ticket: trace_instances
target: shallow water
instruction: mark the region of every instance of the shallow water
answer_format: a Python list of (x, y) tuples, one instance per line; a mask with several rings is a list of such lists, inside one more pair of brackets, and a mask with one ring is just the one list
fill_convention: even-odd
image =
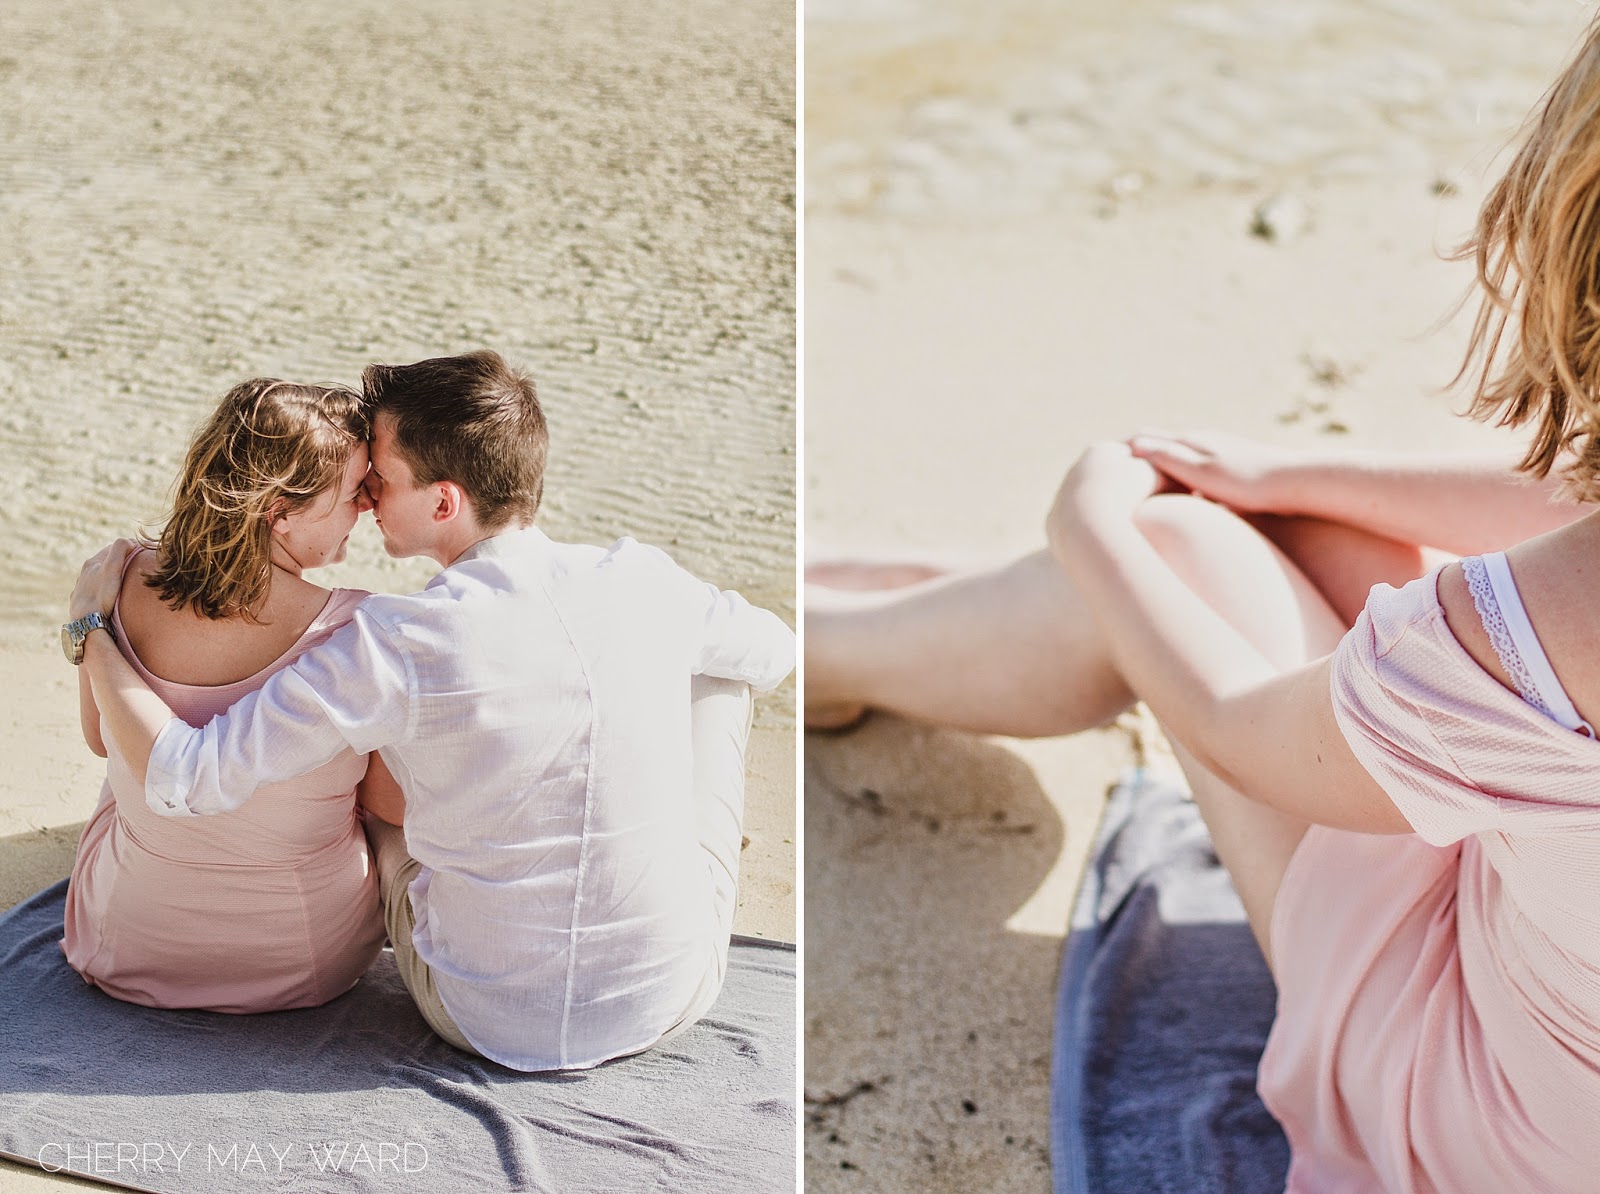
[(1448, 187), (1478, 176), (1555, 74), (1594, 8), (1564, 0), (1194, 0), (1098, 0), (815, 0), (807, 5), (807, 207), (818, 214), (860, 213), (912, 218), (1036, 212), (1085, 198), (1121, 200), (1147, 190), (1223, 187), (1265, 190), (1406, 173)]
[[(0, 523), (6, 554), (0, 632), (36, 641), (57, 625), (78, 560), (108, 537), (158, 522), (188, 434), (226, 388), (249, 375), (357, 383), (362, 365), (492, 347), (535, 373), (553, 432), (543, 525), (555, 537), (604, 543), (625, 532), (666, 547), (691, 570), (794, 619), (794, 7), (787, 3), (710, 0), (646, 6), (588, 0), (343, 3), (321, 12), (259, 0), (220, 8), (200, 0), (28, 0), (8, 6), (0, 71), (0, 205), (0, 472), (11, 485)], [(422, 584), (432, 565), (388, 560), (369, 522), (353, 537), (350, 562), (318, 579), (394, 590)]]

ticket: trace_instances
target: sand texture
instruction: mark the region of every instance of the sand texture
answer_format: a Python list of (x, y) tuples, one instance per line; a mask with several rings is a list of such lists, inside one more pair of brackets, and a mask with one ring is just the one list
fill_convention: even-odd
[[(1463, 320), (1442, 323), (1471, 272), (1438, 257), (1469, 229), (1493, 159), (1569, 52), (1590, 7), (1509, 3), (1141, 3), (1063, 6), (1038, 0), (887, 0), (862, 6), (826, 0), (808, 7), (805, 307), (806, 556), (936, 553), (941, 559), (1001, 560), (1041, 544), (1043, 516), (1063, 472), (1087, 442), (1149, 428), (1216, 426), (1286, 444), (1515, 449), (1508, 434), (1457, 420), (1443, 394), (1465, 341)], [(1072, 893), (1108, 787), (1123, 766), (1167, 759), (1158, 729), (1139, 715), (1077, 738), (1033, 742), (966, 736), (880, 716), (852, 735), (806, 739), (806, 1188), (815, 1191), (1048, 1191), (1048, 1073), (1055, 978)], [(1251, 233), (1259, 208), (1276, 198), (1270, 238)]]
[[(158, 522), (188, 434), (226, 388), (251, 375), (356, 383), (363, 365), (491, 347), (535, 372), (553, 433), (542, 525), (554, 538), (606, 543), (625, 533), (664, 547), (689, 569), (795, 621), (794, 6), (717, 0), (644, 5), (599, 0), (356, 1), (331, 5), (25, 0), (7, 7), (0, 65), (0, 469), (13, 486), (0, 518), (6, 548), (0, 598), (0, 752), (0, 888), (6, 905), (66, 873), (77, 828), (94, 804), (102, 768), (78, 738), (74, 683), (55, 638), (78, 561), (107, 538)], [(795, 939), (794, 681), (758, 703), (739, 931)], [(360, 526), (347, 563), (313, 579), (399, 592), (419, 586), (436, 570), (425, 561), (389, 561), (370, 522)]]

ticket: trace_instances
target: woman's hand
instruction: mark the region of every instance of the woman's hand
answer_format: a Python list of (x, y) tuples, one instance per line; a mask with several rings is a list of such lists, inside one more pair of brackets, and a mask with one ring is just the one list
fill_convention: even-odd
[(1132, 455), (1146, 462), (1180, 486), (1242, 513), (1293, 513), (1285, 482), (1304, 461), (1303, 453), (1220, 432), (1199, 432), (1172, 436), (1151, 433), (1136, 435), (1127, 442)]
[(124, 538), (116, 540), (85, 562), (70, 598), (68, 620), (73, 621), (87, 616), (91, 613), (107, 613), (115, 605), (121, 586), (126, 560), (141, 546), (137, 540)]
[(1134, 456), (1124, 442), (1102, 441), (1090, 446), (1068, 472), (1059, 489), (1046, 523), (1047, 536), (1054, 546), (1069, 543), (1084, 526), (1109, 520), (1120, 524), (1129, 520), (1139, 505), (1148, 498), (1171, 487), (1167, 478), (1150, 464)]

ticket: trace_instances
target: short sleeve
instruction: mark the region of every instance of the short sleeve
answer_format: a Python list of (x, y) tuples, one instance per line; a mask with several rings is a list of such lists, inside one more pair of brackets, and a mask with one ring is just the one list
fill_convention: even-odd
[(1479, 832), (1541, 833), (1597, 824), (1597, 744), (1561, 729), (1485, 673), (1454, 639), (1436, 600), (1436, 572), (1401, 587), (1375, 586), (1360, 617), (1339, 644), (1332, 659), (1330, 693), (1336, 721), (1356, 756), (1423, 840), (1442, 847)]

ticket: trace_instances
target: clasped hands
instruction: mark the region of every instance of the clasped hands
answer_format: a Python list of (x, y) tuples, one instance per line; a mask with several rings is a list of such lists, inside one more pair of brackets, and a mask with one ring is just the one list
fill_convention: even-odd
[(1222, 433), (1204, 432), (1175, 436), (1145, 432), (1124, 441), (1101, 441), (1090, 446), (1066, 474), (1045, 523), (1049, 540), (1058, 546), (1072, 543), (1080, 534), (1110, 523), (1124, 525), (1141, 503), (1156, 494), (1172, 492), (1197, 494), (1241, 513), (1261, 513), (1282, 509), (1283, 481), (1300, 460), (1297, 452)]

